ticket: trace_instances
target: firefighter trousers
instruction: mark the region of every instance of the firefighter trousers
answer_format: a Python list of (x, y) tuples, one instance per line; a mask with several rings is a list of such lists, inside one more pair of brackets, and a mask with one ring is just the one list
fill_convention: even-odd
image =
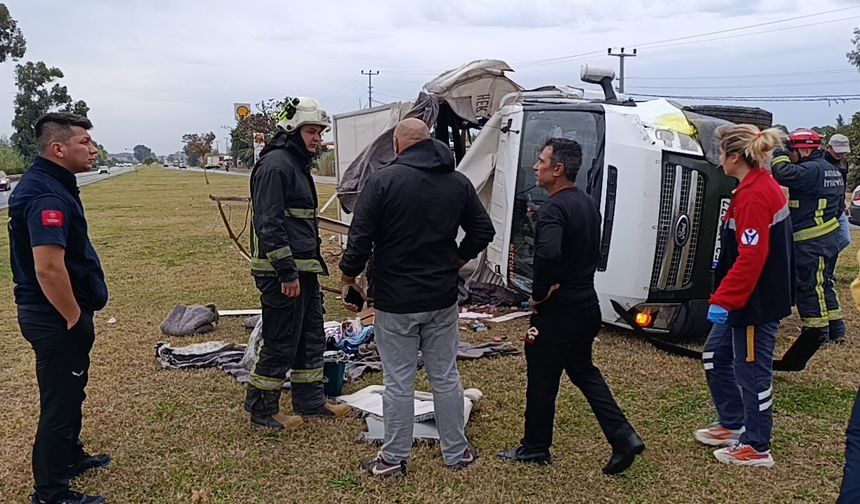
[(707, 380), (717, 412), (719, 422), (723, 427), (731, 429), (745, 428), (745, 432), (741, 435), (740, 442), (751, 446), (760, 452), (769, 450), (773, 423), (772, 417), (773, 401), (773, 376), (772, 365), (779, 322), (773, 322), (744, 327), (733, 327), (726, 324), (714, 324), (705, 344), (702, 356)]
[(817, 328), (826, 333), (830, 321), (842, 320), (842, 314), (838, 298), (834, 286), (834, 274), (839, 251), (839, 237), (837, 231), (820, 238), (795, 243), (796, 297), (796, 304), (803, 328)]
[[(261, 293), (262, 315), (262, 345), (251, 375), (250, 386), (262, 390), (281, 390), (288, 370), (292, 370), (290, 376), (293, 409), (298, 414), (308, 414), (324, 406), (325, 402), (323, 382), (323, 353), (325, 349), (325, 336), (323, 326), (322, 297), (317, 275), (303, 273), (299, 275), (300, 297), (290, 300), (282, 294), (280, 281), (273, 277), (255, 277), (257, 286)], [(260, 412), (271, 415), (279, 411)]]

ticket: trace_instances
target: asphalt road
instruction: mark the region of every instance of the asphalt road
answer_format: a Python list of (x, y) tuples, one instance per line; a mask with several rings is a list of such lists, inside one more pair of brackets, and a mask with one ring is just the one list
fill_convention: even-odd
[[(109, 178), (134, 171), (133, 167), (126, 167), (122, 168), (111, 168), (111, 174), (99, 174), (95, 171), (77, 174), (78, 186), (82, 186), (97, 182)], [(13, 191), (18, 182), (16, 180), (12, 185), (13, 190), (9, 191), (0, 192), (0, 209), (4, 209), (8, 207), (8, 199)]]

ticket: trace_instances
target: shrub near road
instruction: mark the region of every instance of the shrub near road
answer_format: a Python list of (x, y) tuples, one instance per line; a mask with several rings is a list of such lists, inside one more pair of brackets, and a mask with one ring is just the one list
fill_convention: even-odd
[[(460, 363), (464, 386), (480, 388), (486, 395), (470, 420), (469, 432), (482, 456), (474, 468), (460, 475), (445, 470), (437, 447), (417, 448), (404, 482), (375, 481), (361, 475), (357, 462), (375, 449), (353, 441), (363, 429), (363, 421), (356, 418), (307, 423), (301, 431), (267, 435), (251, 428), (242, 406), (243, 388), (219, 371), (165, 371), (155, 363), (153, 348), (163, 337), (158, 325), (176, 303), (214, 303), (220, 308), (258, 307), (257, 293), (243, 259), (233, 250), (208, 194), (247, 195), (247, 178), (210, 176), (206, 187), (202, 173), (175, 172), (152, 168), (84, 187), (82, 195), (91, 225), (91, 235), (103, 261), (112, 295), (108, 307), (96, 316), (97, 334), (85, 413), (84, 437), (90, 449), (110, 452), (115, 460), (109, 468), (79, 480), (78, 489), (103, 492), (114, 503), (156, 503), (195, 502), (540, 502), (720, 503), (725, 502), (835, 502), (841, 477), (845, 430), (860, 371), (857, 312), (848, 308), (849, 343), (820, 351), (805, 373), (777, 375), (773, 471), (723, 466), (714, 461), (710, 450), (693, 441), (692, 430), (710, 421), (712, 410), (701, 364), (660, 353), (625, 332), (604, 328), (594, 352), (620, 404), (649, 445), (644, 457), (624, 477), (608, 478), (599, 472), (609, 452), (585, 401), (568, 382), (560, 392), (553, 467), (544, 470), (495, 462), (493, 453), (517, 441), (522, 429), (526, 366), (522, 357)], [(0, 374), (3, 420), (0, 424), (0, 502), (25, 502), (31, 486), (30, 452), (38, 410), (33, 355), (16, 328), (6, 232), (0, 234), (0, 352), (5, 358)], [(248, 335), (237, 320), (225, 319), (215, 334), (172, 341), (181, 344), (216, 339), (244, 342)], [(515, 341), (525, 329), (525, 321), (494, 325), (489, 333), (463, 333), (463, 338), (478, 343), (498, 334)], [(841, 297), (848, 304), (847, 285), (857, 272), (854, 247), (844, 253), (838, 272)], [(795, 317), (784, 321), (778, 353), (784, 350), (800, 322)], [(329, 321), (347, 317), (334, 296), (326, 296)], [(381, 381), (380, 373), (346, 386), (347, 393)], [(234, 227), (240, 228), (245, 209), (233, 210)], [(338, 250), (329, 248), (325, 259), (335, 267)], [(417, 387), (430, 390), (423, 371)], [(320, 186), (322, 202), (334, 188)], [(325, 280), (334, 287), (338, 278)]]

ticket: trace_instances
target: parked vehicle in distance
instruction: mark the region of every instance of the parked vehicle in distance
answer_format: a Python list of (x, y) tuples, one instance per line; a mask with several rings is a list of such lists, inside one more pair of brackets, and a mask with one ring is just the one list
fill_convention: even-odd
[(848, 208), (849, 222), (855, 225), (860, 225), (860, 186), (856, 186), (852, 193), (851, 202)]
[(98, 174), (110, 174), (110, 167), (101, 165), (102, 166), (98, 166)]
[(0, 171), (0, 191), (10, 191), (12, 188), (11, 179), (7, 176), (5, 172)]

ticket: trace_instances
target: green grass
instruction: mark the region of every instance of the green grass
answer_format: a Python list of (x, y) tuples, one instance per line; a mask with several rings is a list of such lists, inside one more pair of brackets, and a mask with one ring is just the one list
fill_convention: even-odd
[[(612, 503), (835, 502), (841, 477), (845, 429), (857, 384), (860, 360), (857, 312), (848, 301), (847, 284), (856, 272), (856, 245), (844, 254), (838, 271), (849, 331), (848, 344), (822, 350), (803, 373), (780, 375), (776, 382), (774, 453), (778, 465), (771, 471), (721, 466), (690, 433), (714, 417), (700, 362), (665, 355), (624, 331), (604, 329), (594, 354), (620, 404), (649, 446), (644, 456), (625, 475), (611, 479), (599, 472), (610, 451), (583, 397), (566, 381), (559, 394), (553, 468), (542, 469), (502, 464), (493, 454), (518, 441), (522, 434), (525, 381), (525, 360), (521, 357), (465, 362), (460, 365), (464, 386), (480, 388), (486, 396), (473, 413), (468, 430), (481, 455), (475, 467), (460, 475), (445, 470), (438, 447), (416, 446), (406, 481), (376, 481), (360, 473), (358, 463), (377, 449), (354, 441), (365, 425), (359, 418), (308, 422), (301, 430), (285, 433), (263, 433), (250, 427), (242, 406), (243, 388), (217, 370), (171, 371), (161, 369), (153, 357), (157, 341), (185, 344), (213, 339), (244, 342), (248, 337), (239, 320), (225, 319), (215, 333), (194, 338), (167, 338), (158, 326), (176, 303), (214, 303), (220, 308), (254, 308), (259, 299), (245, 263), (228, 239), (209, 195), (247, 195), (247, 178), (211, 175), (208, 187), (200, 173), (176, 173), (154, 168), (114, 178), (83, 188), (82, 195), (91, 224), (91, 235), (103, 261), (111, 293), (110, 304), (96, 316), (97, 334), (85, 412), (84, 439), (92, 451), (108, 451), (115, 457), (111, 467), (76, 481), (76, 489), (106, 494), (113, 503), (191, 503), (193, 492), (205, 494), (197, 502), (441, 503), (456, 502)], [(0, 233), (0, 355), (0, 396), (4, 400), (0, 436), (0, 502), (25, 502), (31, 487), (30, 450), (38, 414), (33, 354), (16, 327), (6, 233)], [(488, 333), (463, 332), (462, 338), (478, 343), (500, 335), (517, 342), (527, 323), (522, 320), (495, 325)], [(799, 324), (795, 316), (782, 323), (778, 353), (785, 349)], [(348, 316), (333, 295), (325, 296), (329, 320)], [(325, 258), (335, 272), (339, 253), (327, 234)], [(382, 380), (378, 373), (346, 386), (347, 393)], [(245, 208), (237, 205), (231, 214), (235, 229), (241, 228)], [(421, 371), (417, 385), (427, 391), (426, 375)], [(321, 186), (321, 203), (334, 189)], [(335, 287), (337, 276), (323, 280)], [(289, 396), (281, 404), (289, 412)]]

